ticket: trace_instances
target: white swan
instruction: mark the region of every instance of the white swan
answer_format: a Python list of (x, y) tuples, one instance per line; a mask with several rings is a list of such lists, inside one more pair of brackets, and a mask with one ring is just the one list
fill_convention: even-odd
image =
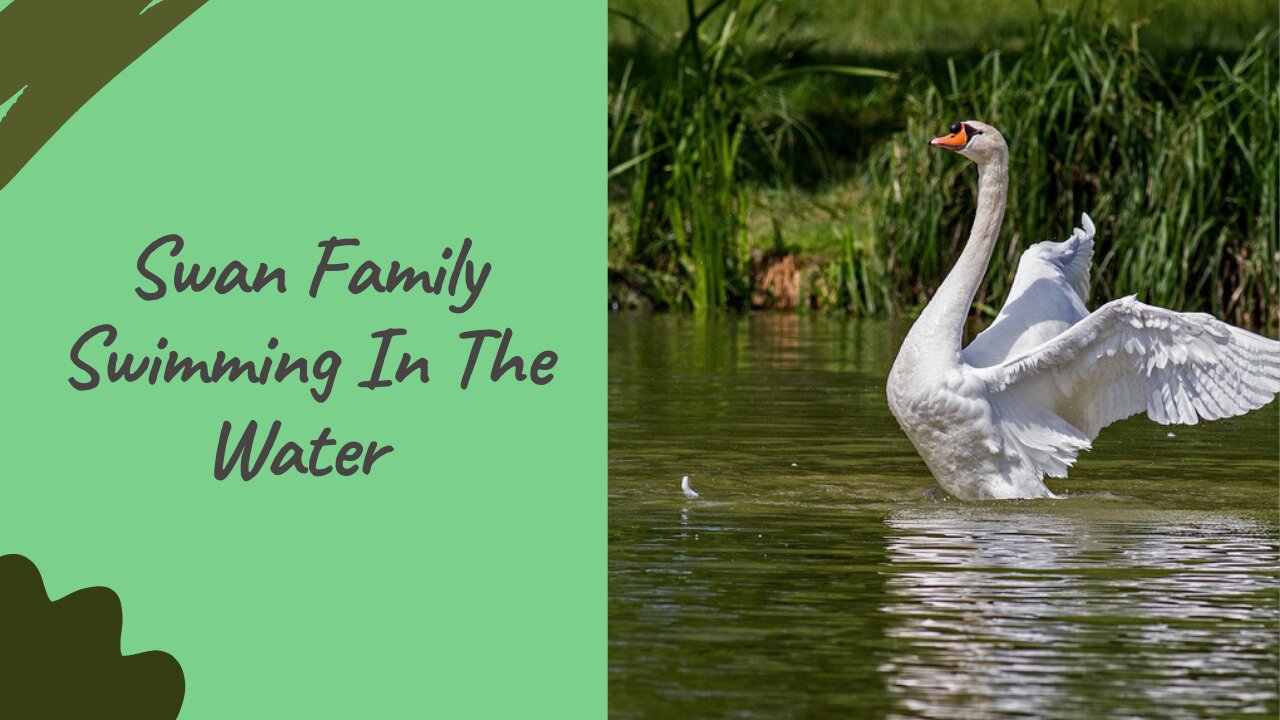
[(1161, 424), (1195, 424), (1197, 420), (1235, 416), (1269, 403), (1280, 390), (1280, 343), (1227, 324), (1205, 314), (1176, 312), (1140, 303), (1132, 296), (1114, 300), (1091, 313), (1085, 308), (1095, 228), (1088, 215), (1066, 242), (1038, 242), (1022, 255), (1008, 299), (992, 324), (962, 349), (963, 326), (997, 240), (1005, 208), (1008, 177), (1008, 150), (1001, 133), (985, 123), (971, 121), (954, 123), (949, 134), (930, 143), (957, 152), (977, 164), (979, 173), (978, 203), (973, 228), (962, 254), (906, 337), (888, 379), (887, 394), (891, 410), (943, 489), (960, 500), (1056, 497), (1044, 483), (1044, 476), (1062, 477), (1104, 426), (1142, 411)]

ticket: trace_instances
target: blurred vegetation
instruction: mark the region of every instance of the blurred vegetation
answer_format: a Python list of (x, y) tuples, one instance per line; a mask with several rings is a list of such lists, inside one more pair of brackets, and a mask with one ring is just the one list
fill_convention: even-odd
[(1012, 186), (1005, 231), (977, 307), (988, 314), (1001, 303), (1022, 248), (1041, 239), (1061, 239), (1085, 211), (1099, 224), (1094, 287), (1098, 298), (1134, 292), (1146, 301), (1182, 310), (1204, 310), (1254, 327), (1277, 324), (1277, 143), (1280, 109), (1275, 6), (1256, 2), (1223, 3), (1210, 17), (1190, 16), (1195, 7), (1142, 2), (1017, 4), (975, 0), (958, 7), (929, 1), (872, 8), (871, 4), (808, 3), (806, 15), (787, 11), (786, 4), (725, 0), (697, 10), (685, 5), (685, 25), (677, 26), (675, 4), (657, 3), (637, 12), (615, 0), (610, 39), (610, 299), (614, 306), (669, 308), (732, 306), (824, 307), (867, 314), (909, 312), (923, 305), (957, 256), (973, 213), (977, 177), (969, 163), (925, 144), (955, 119), (981, 119), (1000, 127), (1011, 145)]
[[(801, 45), (814, 46), (817, 52), (865, 59), (902, 57), (923, 54), (961, 55), (992, 50), (1023, 51), (1034, 43), (1027, 31), (1058, 11), (1068, 11), (1124, 26), (1137, 23), (1145, 27), (1147, 48), (1159, 54), (1185, 54), (1203, 51), (1234, 52), (1250, 42), (1258, 31), (1276, 26), (1276, 3), (1257, 0), (1216, 0), (1212, 3), (1177, 0), (970, 0), (899, 0), (877, 3), (842, 0), (809, 0), (780, 4), (794, 22), (787, 32)], [(618, 50), (678, 40), (687, 28), (686, 0), (610, 0), (609, 45)], [(641, 18), (647, 30), (640, 29), (627, 18)]]

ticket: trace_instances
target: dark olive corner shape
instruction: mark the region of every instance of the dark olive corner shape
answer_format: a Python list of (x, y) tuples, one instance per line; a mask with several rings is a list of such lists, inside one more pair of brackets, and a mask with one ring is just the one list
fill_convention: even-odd
[(75, 112), (117, 75), (206, 2), (202, 0), (165, 0), (153, 5), (150, 0), (14, 0), (0, 11), (0, 106), (17, 95), (17, 99), (0, 121), (0, 190), (4, 187)]
[(37, 567), (23, 555), (0, 555), (0, 718), (102, 718), (173, 719), (179, 714), (185, 693), (185, 677), (177, 660), (166, 652), (152, 651), (126, 656), (120, 654), (122, 607), (117, 593), (107, 587), (89, 587), (72, 593), (56, 601), (50, 600)]

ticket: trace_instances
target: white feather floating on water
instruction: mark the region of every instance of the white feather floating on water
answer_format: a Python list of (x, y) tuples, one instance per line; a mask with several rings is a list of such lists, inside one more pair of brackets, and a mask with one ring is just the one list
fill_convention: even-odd
[(699, 493), (691, 488), (690, 483), (689, 476), (683, 476), (681, 486), (682, 492), (686, 498), (694, 499), (700, 497)]

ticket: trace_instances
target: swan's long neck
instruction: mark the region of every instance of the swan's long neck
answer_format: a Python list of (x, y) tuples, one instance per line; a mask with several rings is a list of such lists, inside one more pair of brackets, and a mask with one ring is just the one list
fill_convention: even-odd
[(963, 329), (979, 284), (984, 277), (1000, 230), (1006, 206), (1008, 175), (1007, 157), (998, 157), (979, 167), (979, 187), (976, 214), (969, 238), (960, 257), (911, 330), (911, 335), (918, 336), (920, 348), (941, 360), (958, 362), (963, 338)]

